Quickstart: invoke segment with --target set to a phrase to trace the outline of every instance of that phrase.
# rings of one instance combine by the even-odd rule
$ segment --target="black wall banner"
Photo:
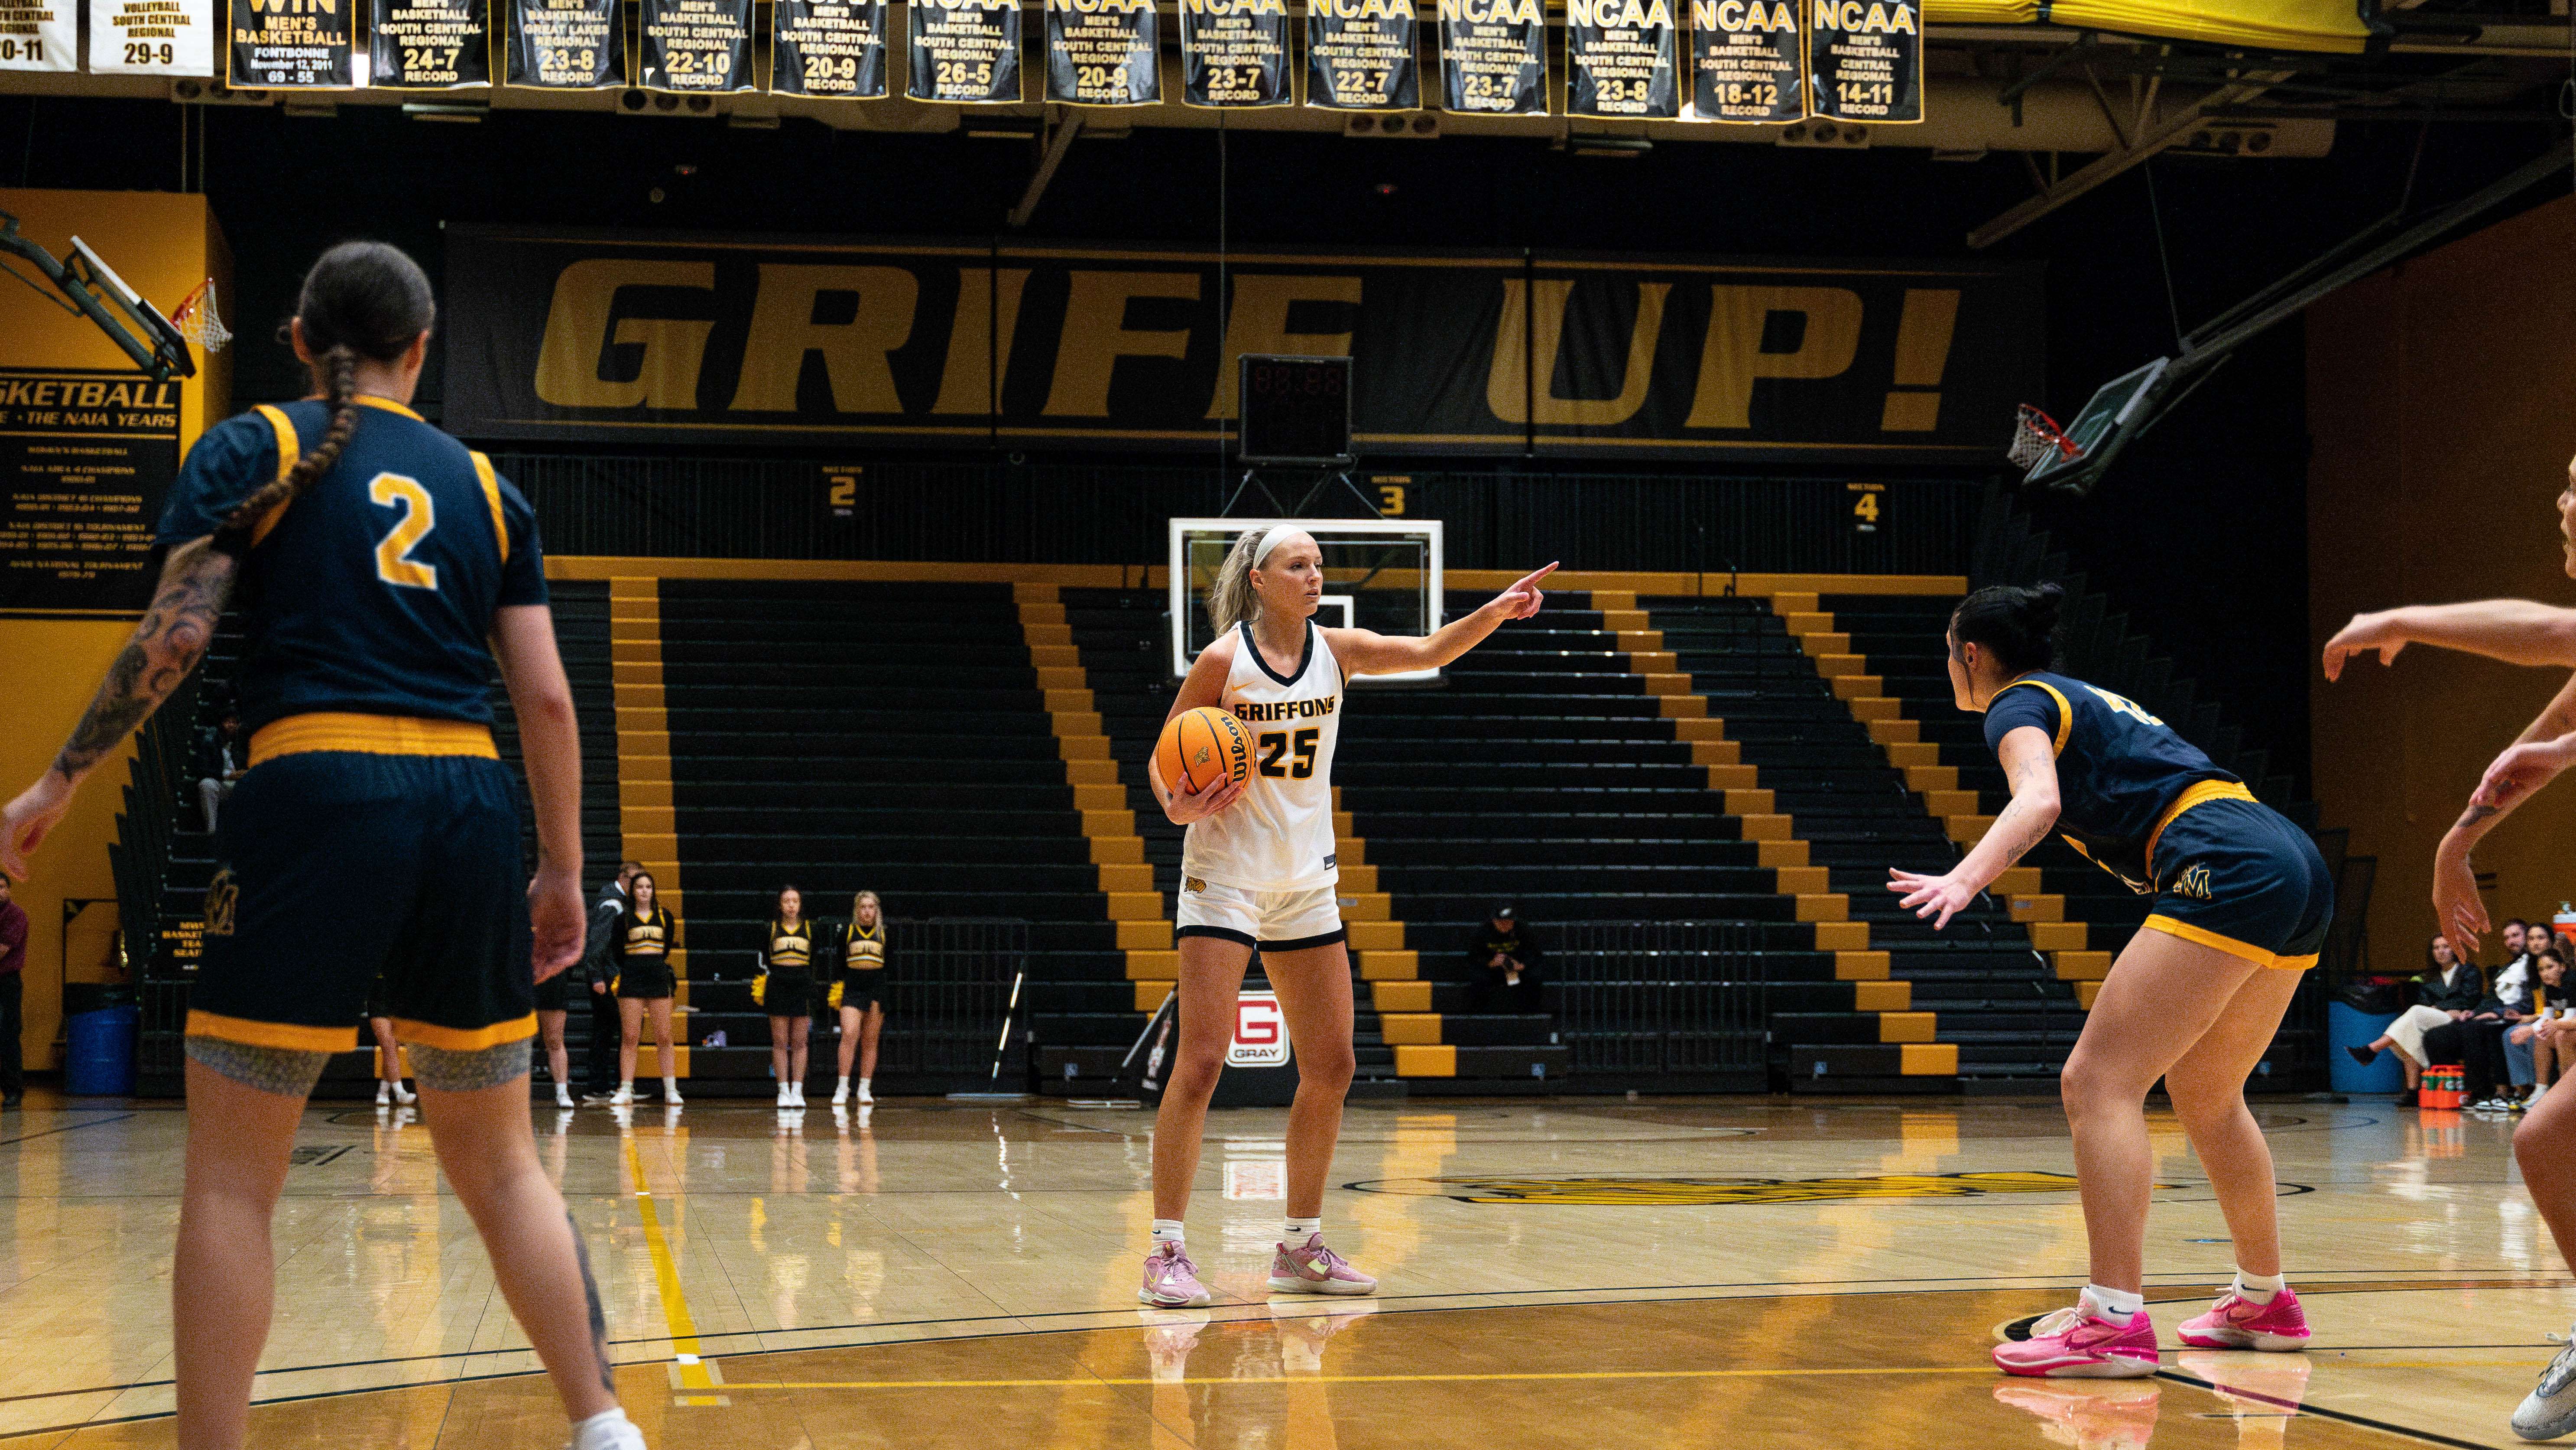
[[[1681,0],[1565,0],[1568,114],[1647,119],[1671,119],[1679,113],[1677,66],[1678,37],[1673,8]]]
[[[1836,120],[1907,123],[1923,120],[1923,63],[1920,0],[1810,0],[1813,18],[1808,50],[1812,113]]]
[[[1415,42],[1416,20],[1411,0],[1308,0],[1308,79],[1306,104],[1320,108],[1358,110],[1407,110],[1419,108],[1419,76]]]
[[[619,0],[512,0],[515,14],[509,42],[507,84],[524,87],[582,89],[625,85],[627,66]]]
[[[886,0],[775,0],[771,90],[782,94],[854,98],[883,98],[886,94]]]
[[[1540,0],[1438,0],[1444,109],[1454,112],[1501,114],[1544,114],[1547,109],[1546,25]]]
[[[1794,122],[1806,116],[1801,10],[1804,0],[1690,0],[1693,85],[1688,115],[1693,120],[1750,123]]]
[[[0,609],[134,611],[149,601],[152,582],[147,572],[157,519],[179,465],[180,383],[155,384],[139,374],[72,369],[0,368],[0,477],[13,481],[0,495]]]
[[[1758,262],[1476,253],[1236,251],[1220,270],[1214,254],[1133,246],[884,243],[800,238],[640,239],[454,226],[447,231],[447,426],[470,439],[722,445],[1099,447],[1208,450],[1233,411],[1236,357],[1248,353],[1353,356],[1357,442],[1362,455],[1453,454],[1987,463],[2017,404],[2041,388],[2042,284],[2037,266]]]
[[[908,0],[909,58],[907,93],[912,99],[956,103],[1017,103],[1021,101],[1020,59],[1022,23],[1018,0]]]
[[[1047,35],[1047,99],[1052,102],[1105,106],[1141,104],[1160,101],[1159,32],[1154,0],[1044,0]]]
[[[650,89],[690,92],[723,92],[749,90],[754,83],[750,62],[753,0],[641,0],[641,85]]]
[[[433,89],[486,84],[490,81],[490,44],[487,0],[369,0],[370,86],[376,88]]]
[[[351,0],[229,0],[227,83],[236,88],[350,88],[353,84]]]
[[[1178,0],[1184,104],[1206,107],[1254,107],[1290,104],[1294,101],[1289,57],[1290,23],[1284,0]]]

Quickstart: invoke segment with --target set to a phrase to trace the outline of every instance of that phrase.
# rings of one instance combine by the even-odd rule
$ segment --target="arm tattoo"
[[[146,720],[202,659],[227,600],[238,562],[198,539],[174,552],[165,566],[156,596],[130,641],[113,662],[91,703],[54,762],[54,770],[68,780],[78,780]]]
[[[2480,804],[2473,804],[2456,824],[2454,829],[2472,828],[2503,813],[2499,808]]]

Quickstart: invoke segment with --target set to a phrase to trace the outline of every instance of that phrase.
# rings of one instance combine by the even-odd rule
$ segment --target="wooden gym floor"
[[[1272,1299],[1261,1286],[1279,1214],[1281,1112],[1215,1114],[1191,1240],[1220,1304],[1208,1311],[1142,1311],[1132,1299],[1149,1220],[1147,1114],[1032,1104],[889,1103],[868,1112],[701,1106],[537,1113],[540,1145],[590,1240],[628,1408],[658,1450],[969,1446],[982,1450],[1237,1450],[1766,1445],[2193,1447],[2515,1445],[2505,1421],[2576,1312],[2576,1291],[2514,1179],[2508,1124],[2359,1103],[2259,1105],[2280,1162],[2288,1264],[2319,1336],[2306,1356],[2168,1351],[2158,1378],[2114,1384],[2005,1380],[1984,1361],[1996,1325],[2067,1303],[2083,1262],[2064,1126],[2053,1101],[1923,1104],[1569,1100],[1353,1105],[1325,1211],[1333,1242],[1384,1283],[1375,1300]],[[277,1224],[281,1292],[252,1426],[259,1446],[554,1447],[564,1426],[410,1111],[320,1106],[308,1115]],[[177,1108],[45,1105],[0,1123],[0,1447],[171,1445],[167,1276],[184,1126]],[[2229,1272],[2226,1231],[2176,1127],[2163,1117],[2149,1294],[2167,1338]]]

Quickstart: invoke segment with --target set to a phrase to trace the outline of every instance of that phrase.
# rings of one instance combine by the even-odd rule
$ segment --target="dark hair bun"
[[[1952,627],[1961,645],[1975,643],[1988,652],[2012,675],[2050,668],[2056,662],[2058,633],[2067,592],[2053,581],[2034,588],[1993,585],[1970,594],[1952,615]]]

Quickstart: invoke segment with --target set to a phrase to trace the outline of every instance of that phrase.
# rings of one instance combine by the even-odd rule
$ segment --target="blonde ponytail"
[[[1207,597],[1207,609],[1216,634],[1221,637],[1240,623],[1256,618],[1259,607],[1258,598],[1249,575],[1257,552],[1268,530],[1250,528],[1238,536],[1221,564],[1214,584]]]

